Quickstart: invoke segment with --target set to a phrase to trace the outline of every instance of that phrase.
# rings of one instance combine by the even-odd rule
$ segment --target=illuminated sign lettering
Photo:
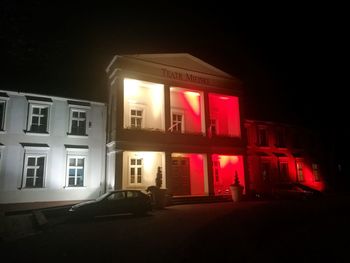
[[[182,73],[168,70],[164,68],[161,68],[163,76],[168,78],[178,80],[195,82],[201,84],[207,84],[207,86],[210,82],[210,80],[209,79],[197,76],[190,73]]]

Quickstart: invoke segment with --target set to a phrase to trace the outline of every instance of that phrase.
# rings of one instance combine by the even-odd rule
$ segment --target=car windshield
[[[104,198],[110,194],[110,192],[108,192],[104,194],[97,198],[96,197],[96,201],[100,201],[104,199]]]

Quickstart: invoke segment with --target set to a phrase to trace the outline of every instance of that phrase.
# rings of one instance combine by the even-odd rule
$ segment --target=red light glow
[[[236,171],[241,185],[245,186],[244,173],[243,158],[242,156],[228,155],[222,155],[214,154],[212,156],[213,166],[213,170],[214,190],[216,195],[230,194],[229,186],[234,182],[234,177]]]

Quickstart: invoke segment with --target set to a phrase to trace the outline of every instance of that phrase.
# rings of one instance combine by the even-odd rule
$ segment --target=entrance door
[[[268,160],[262,160],[261,165],[261,191],[264,193],[270,193],[271,189],[271,168],[271,162]]]
[[[172,157],[172,163],[171,182],[171,186],[173,195],[189,195],[191,194],[190,183],[190,173],[189,158],[181,157]]]

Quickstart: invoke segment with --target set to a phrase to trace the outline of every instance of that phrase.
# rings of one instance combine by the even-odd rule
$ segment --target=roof
[[[238,79],[216,67],[213,66],[207,63],[202,60],[187,53],[164,53],[160,54],[138,54],[120,55],[116,55],[105,70],[108,72],[118,57],[136,60],[175,68],[193,71],[193,72],[202,73],[218,77],[225,78],[236,79],[234,80],[239,81]]]

